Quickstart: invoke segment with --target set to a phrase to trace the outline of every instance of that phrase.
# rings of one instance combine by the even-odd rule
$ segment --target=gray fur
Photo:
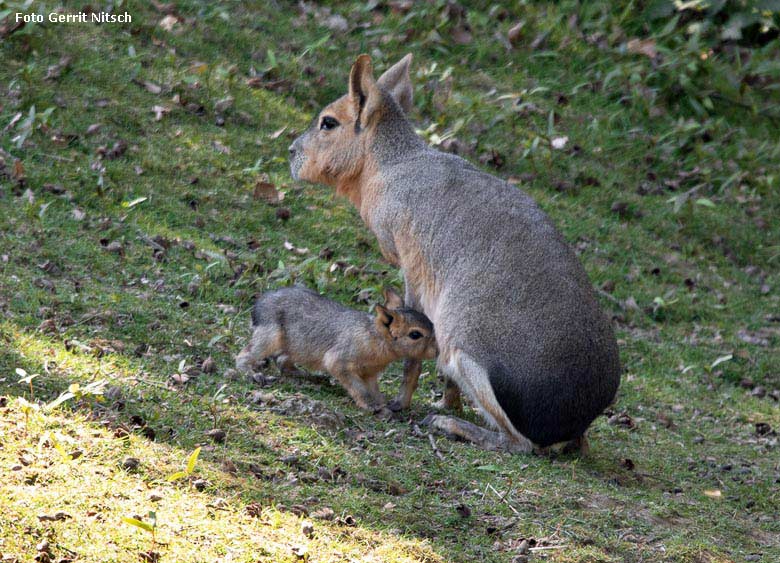
[[[383,112],[370,153],[380,166],[381,191],[372,198],[372,208],[361,208],[361,215],[375,235],[384,254],[406,271],[407,305],[420,308],[435,323],[441,363],[460,350],[486,373],[495,398],[517,431],[539,447],[579,439],[593,420],[613,401],[620,381],[619,353],[610,323],[601,311],[590,282],[576,255],[550,220],[529,195],[498,178],[481,171],[462,158],[427,147],[414,132],[388,86],[382,84]],[[421,264],[432,275],[432,286],[415,282]],[[403,246],[415,240],[414,252]]]
[[[402,307],[388,310],[378,306],[376,316],[348,308],[300,285],[267,292],[257,299],[252,312],[253,335],[248,346],[236,357],[237,368],[248,373],[258,361],[269,357],[280,358],[285,366],[299,365],[311,370],[328,372],[339,380],[362,408],[377,408],[384,405],[384,399],[379,392],[376,379],[390,362],[403,358],[431,359],[437,355],[432,323],[420,312]],[[410,336],[416,330],[424,336],[413,340]]]
[[[601,311],[589,281],[577,257],[549,219],[526,193],[476,168],[457,156],[441,153],[427,147],[381,169],[385,187],[381,199],[388,204],[376,206],[368,219],[386,253],[395,254],[394,234],[403,228],[419,241],[424,260],[432,266],[441,289],[434,311],[425,306],[434,302],[433,296],[418,295],[425,312],[434,322],[440,347],[462,349],[486,368],[497,400],[518,431],[540,447],[577,438],[613,399],[618,386],[620,370],[616,342],[610,325]]]

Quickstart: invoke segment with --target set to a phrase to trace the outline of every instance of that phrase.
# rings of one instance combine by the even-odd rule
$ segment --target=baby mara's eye
[[[322,130],[331,130],[339,126],[339,122],[334,118],[330,116],[324,116],[321,121],[320,128]]]
[[[415,330],[413,331],[412,331],[408,334],[409,338],[413,340],[417,340],[423,337],[423,334],[420,332]]]

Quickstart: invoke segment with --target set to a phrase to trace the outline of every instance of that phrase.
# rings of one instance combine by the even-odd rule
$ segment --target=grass
[[[574,3],[515,5],[505,17],[482,2],[466,3],[471,39],[457,33],[457,18],[439,3],[415,3],[411,10],[366,9],[363,3],[332,3],[328,9],[347,18],[350,32],[329,30],[326,10],[252,1],[235,4],[179,1],[171,32],[157,24],[166,16],[145,3],[131,3],[132,25],[27,26],[0,43],[0,126],[22,116],[0,136],[0,398],[0,560],[47,561],[510,561],[527,538],[535,561],[775,561],[780,555],[778,442],[780,372],[778,175],[780,138],[764,108],[778,101],[773,89],[743,88],[752,109],[721,101],[703,114],[683,96],[665,96],[668,73],[686,63],[687,52],[664,51],[665,66],[624,50],[620,27],[631,12],[570,24]],[[590,456],[554,459],[496,454],[436,437],[440,460],[418,423],[442,387],[431,364],[405,419],[382,422],[358,410],[338,386],[322,379],[279,379],[262,389],[231,374],[232,359],[245,342],[253,294],[299,281],[355,307],[368,309],[386,285],[400,286],[400,276],[382,258],[356,213],[323,187],[293,184],[286,167],[286,147],[320,107],[345,91],[349,65],[358,52],[371,52],[380,71],[409,51],[414,53],[415,123],[431,142],[459,140],[467,158],[529,190],[575,246],[615,323],[626,373],[612,414],[626,414],[621,425],[599,417],[590,433]],[[44,408],[71,385],[105,381],[103,398],[82,391],[56,408]],[[286,197],[275,207],[254,196],[257,181],[271,181]],[[499,39],[519,18],[526,22],[522,38],[510,51]],[[192,476],[169,483],[198,445],[203,448]],[[606,43],[572,32],[571,25],[603,27]],[[402,366],[392,366],[382,383],[389,396],[396,390]],[[156,514],[155,536],[122,520],[132,516],[150,523]],[[569,137],[563,150],[550,149],[552,138]],[[18,384],[17,367],[38,377]]]

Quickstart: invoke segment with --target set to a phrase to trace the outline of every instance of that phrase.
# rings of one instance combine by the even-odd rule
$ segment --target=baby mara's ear
[[[382,74],[377,81],[377,85],[391,95],[407,116],[412,108],[413,89],[410,78],[409,71],[413,55],[409,53]]]
[[[381,331],[390,332],[390,326],[394,320],[394,316],[384,305],[377,304],[375,307],[375,320],[377,328]]]
[[[399,309],[404,307],[404,302],[400,295],[392,289],[388,288],[383,290],[383,296],[385,301],[384,306],[389,309]]]

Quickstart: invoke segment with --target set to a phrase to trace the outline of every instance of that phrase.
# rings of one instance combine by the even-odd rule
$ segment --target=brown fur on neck
[[[378,164],[373,156],[368,152],[366,156],[361,162],[360,170],[355,174],[345,178],[338,179],[336,185],[336,194],[347,198],[363,216],[364,214],[364,204],[373,204],[375,197],[375,191],[373,187],[379,179],[379,171]]]

